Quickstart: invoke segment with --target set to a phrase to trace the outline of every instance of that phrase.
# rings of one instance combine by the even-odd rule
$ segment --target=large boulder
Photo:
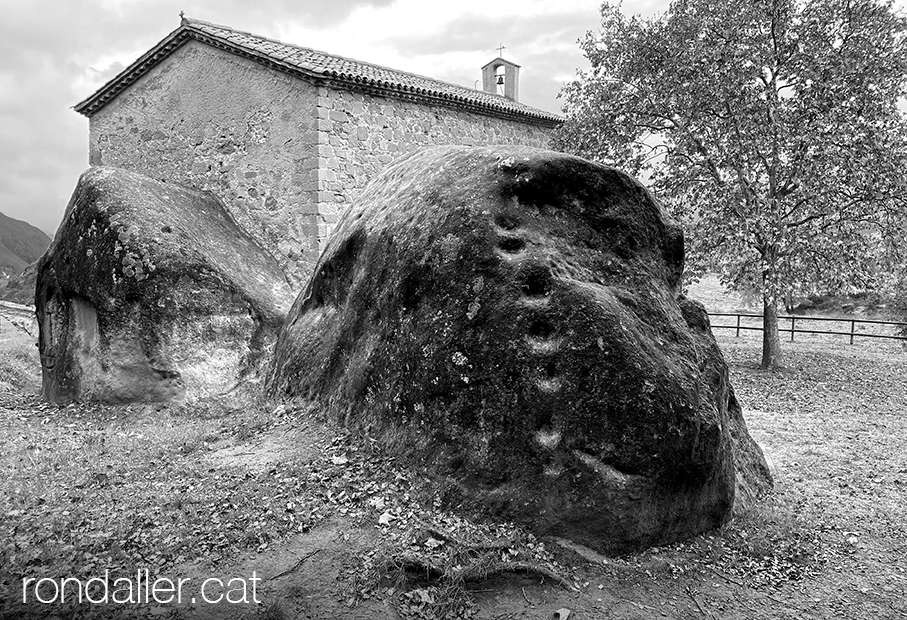
[[[261,369],[293,298],[286,279],[276,262],[232,220],[222,203],[211,195],[160,182],[138,174],[112,168],[93,168],[82,174],[52,245],[39,261],[35,300],[39,322],[39,344],[43,368],[43,395],[51,401],[149,402],[201,397],[227,392],[244,380],[253,380]]]
[[[375,179],[341,220],[304,292],[296,299],[278,341],[267,383],[272,395],[316,398],[343,423],[362,430],[449,483],[467,503],[489,508],[545,533],[564,536],[607,553],[622,553],[683,538],[722,524],[732,512],[738,475],[747,499],[768,490],[772,482],[760,450],[750,437],[729,386],[727,370],[702,306],[679,295],[684,236],[642,185],[621,172],[567,155],[522,147],[437,147],[409,155]]]

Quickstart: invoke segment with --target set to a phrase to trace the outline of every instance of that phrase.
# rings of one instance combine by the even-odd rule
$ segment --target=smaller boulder
[[[120,169],[95,167],[82,174],[51,246],[38,262],[35,301],[39,324],[39,345],[43,370],[43,395],[48,401],[153,402],[202,397],[227,392],[244,380],[255,379],[283,321],[292,298],[288,282],[275,260],[236,224],[218,198]]]

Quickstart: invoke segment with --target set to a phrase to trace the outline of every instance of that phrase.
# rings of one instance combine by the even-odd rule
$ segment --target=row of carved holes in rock
[[[542,267],[528,270],[522,285],[522,292],[526,297],[535,299],[547,297],[551,291],[552,280],[551,275],[547,268]],[[555,330],[553,325],[544,317],[533,321],[529,326],[528,334],[531,338],[542,341],[551,338]],[[526,243],[523,238],[510,234],[506,234],[499,237],[498,247],[503,251],[509,254],[519,254],[525,247]],[[511,233],[519,228],[520,224],[519,220],[512,216],[505,214],[499,214],[495,219],[495,223],[502,229]],[[544,366],[544,374],[547,379],[553,379],[557,373],[557,365],[555,359],[550,359]]]

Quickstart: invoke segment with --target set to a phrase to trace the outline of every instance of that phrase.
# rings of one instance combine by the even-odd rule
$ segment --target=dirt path
[[[6,474],[0,484],[0,618],[51,617],[119,618],[126,607],[24,608],[15,597],[23,576],[89,576],[107,568],[122,573],[143,565],[156,574],[193,579],[259,576],[258,604],[129,607],[130,614],[144,617],[259,618],[552,618],[557,610],[571,610],[570,618],[708,618],[907,618],[907,576],[903,559],[907,546],[907,353],[808,341],[785,347],[788,369],[772,374],[755,370],[759,342],[719,335],[750,429],[773,459],[778,486],[771,500],[712,534],[629,558],[603,558],[588,550],[554,540],[537,540],[509,526],[468,522],[440,511],[421,477],[326,423],[316,412],[269,406],[251,401],[166,407],[54,407],[25,393],[37,389],[27,352],[0,350],[0,467]],[[478,557],[491,574],[457,583],[406,569],[401,559],[416,553],[434,559]],[[492,542],[493,555],[452,554],[450,546]],[[501,572],[493,567],[521,565],[539,570]],[[449,563],[441,567],[452,575],[464,567]],[[562,586],[551,579],[555,573],[566,579]]]

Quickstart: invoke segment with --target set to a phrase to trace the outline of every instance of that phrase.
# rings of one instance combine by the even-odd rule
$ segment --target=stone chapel
[[[306,280],[339,216],[376,173],[401,154],[429,144],[506,144],[545,147],[561,117],[518,102],[519,66],[500,57],[483,66],[482,91],[281,42],[222,26],[183,17],[179,27],[74,109],[90,119],[89,163],[132,170],[165,181],[210,191],[222,199],[235,220],[275,258],[296,285]]]

